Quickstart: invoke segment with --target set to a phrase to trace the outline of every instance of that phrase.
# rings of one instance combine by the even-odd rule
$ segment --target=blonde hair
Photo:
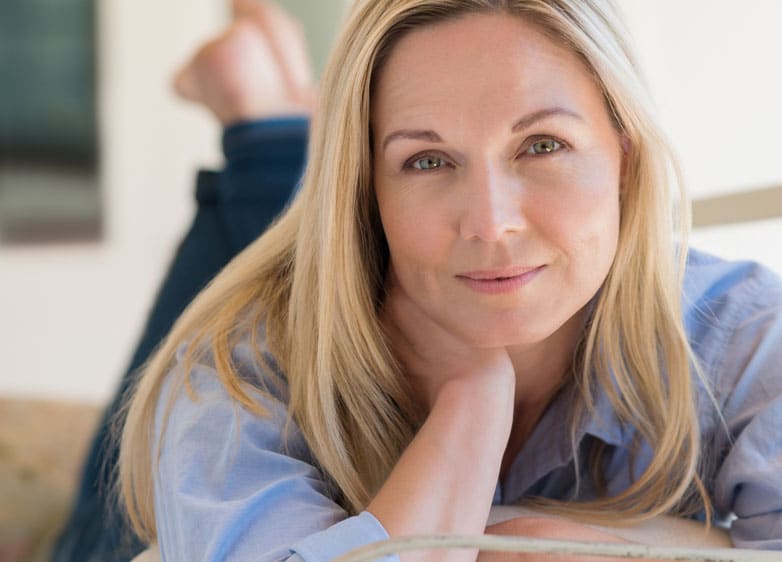
[[[653,452],[648,468],[621,494],[580,503],[546,501],[547,506],[608,523],[638,521],[681,508],[696,489],[708,511],[708,500],[697,473],[700,444],[691,373],[691,354],[681,320],[680,297],[689,217],[674,158],[653,119],[652,107],[615,7],[603,0],[360,0],[353,9],[325,71],[319,108],[312,129],[308,165],[300,194],[276,223],[225,268],[187,309],[149,363],[128,407],[120,452],[119,487],[133,527],[143,539],[154,540],[153,477],[157,455],[154,417],[162,383],[181,345],[186,341],[185,371],[207,352],[231,398],[260,416],[266,414],[239,377],[230,352],[240,340],[250,337],[257,351],[260,324],[270,351],[286,376],[289,394],[288,412],[302,432],[320,468],[337,490],[338,500],[351,513],[362,511],[383,483],[421,423],[399,367],[386,342],[378,317],[388,253],[372,189],[370,110],[372,80],[398,39],[408,31],[471,13],[500,12],[523,17],[578,53],[595,75],[617,124],[630,146],[622,193],[620,239],[614,262],[596,301],[572,382],[582,395],[572,428],[592,405],[596,385],[605,390],[621,422],[634,427]],[[600,453],[590,461],[598,483],[601,475]],[[675,232],[678,224],[681,247],[676,259]]]

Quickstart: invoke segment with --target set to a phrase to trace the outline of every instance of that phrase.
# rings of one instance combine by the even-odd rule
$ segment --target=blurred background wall
[[[108,0],[97,3],[98,51],[99,181],[102,205],[102,239],[78,243],[21,245],[0,244],[0,394],[99,403],[109,399],[127,362],[166,266],[193,213],[192,188],[196,168],[220,166],[219,129],[204,112],[176,101],[168,87],[172,73],[199,44],[218,31],[229,16],[223,2],[175,0],[165,2]],[[782,74],[777,71],[782,53],[782,1],[750,0],[739,3],[728,0],[618,0],[630,22],[664,125],[679,152],[694,198],[707,201],[696,202],[696,222],[712,225],[696,229],[692,243],[727,257],[759,259],[782,272],[782,106]],[[321,68],[344,1],[290,0],[282,3],[306,22],[316,67]],[[724,224],[738,217],[750,218],[748,222]]]
[[[218,30],[225,17],[224,8],[219,2],[133,0],[96,2],[99,127],[100,150],[99,181],[103,203],[103,238],[97,241],[71,244],[0,246],[0,393],[99,402],[109,398],[123,369],[166,264],[193,211],[191,185],[196,164],[218,163],[218,130],[204,113],[176,102],[169,88],[171,72],[187,58],[194,47]]]
[[[690,244],[729,258],[758,260],[782,272],[782,105],[782,73],[775,70],[782,59],[782,3],[775,0],[748,0],[740,3],[727,0],[617,0],[626,14],[664,126],[678,153],[694,203],[694,229]]]

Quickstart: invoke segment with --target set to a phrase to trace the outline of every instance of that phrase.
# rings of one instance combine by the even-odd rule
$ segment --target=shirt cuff
[[[223,146],[226,162],[225,169],[220,178],[219,197],[222,202],[256,202],[267,205],[268,193],[284,192],[284,202],[297,185],[305,164],[309,122],[306,118],[277,118],[245,122],[226,128],[223,137]]]
[[[270,143],[292,141],[298,143],[306,143],[309,131],[309,119],[305,117],[279,117],[245,121],[226,127],[223,132],[222,141],[223,152],[227,160],[231,160],[248,156],[259,157],[255,150],[256,144],[265,142]]]
[[[734,547],[744,549],[782,551],[782,538],[780,538],[780,530],[782,530],[782,513],[777,512],[744,518],[739,518],[733,521],[729,530],[729,534]]]
[[[372,543],[386,540],[390,538],[387,532],[380,522],[370,513],[366,511],[356,516],[348,518],[332,526],[325,530],[310,536],[293,546],[291,550],[294,554],[298,555],[303,562],[328,562],[359,547]],[[399,558],[396,554],[377,559],[381,562],[399,562]],[[288,560],[295,560],[300,559],[295,556]]]

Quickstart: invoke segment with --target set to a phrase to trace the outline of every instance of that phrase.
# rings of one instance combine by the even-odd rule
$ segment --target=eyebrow
[[[515,123],[510,130],[515,133],[530,127],[537,122],[550,117],[559,115],[568,116],[583,121],[582,116],[571,110],[560,107],[552,107],[539,110],[525,116]],[[382,144],[383,152],[390,142],[400,139],[423,140],[435,143],[443,143],[442,139],[435,131],[429,130],[416,130],[404,129],[393,132],[386,136]]]
[[[384,151],[389,143],[395,140],[400,139],[425,140],[435,143],[443,143],[442,138],[435,132],[431,130],[398,130],[386,136],[382,145]]]
[[[514,133],[528,128],[537,122],[550,117],[559,115],[571,117],[584,122],[583,116],[571,110],[559,106],[555,107],[545,108],[534,112],[522,118],[512,127],[511,131]]]

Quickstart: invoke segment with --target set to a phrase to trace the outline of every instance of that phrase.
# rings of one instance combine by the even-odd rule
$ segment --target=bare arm
[[[385,318],[390,340],[423,407],[428,409],[427,419],[400,459],[384,485],[367,508],[383,525],[391,537],[418,534],[483,534],[487,521],[513,419],[515,375],[506,350],[469,350],[432,322],[401,291],[391,290],[385,306]],[[442,552],[422,553],[402,556],[403,562],[433,560],[441,560]],[[473,562],[478,552],[453,551],[448,561]]]
[[[512,391],[498,389],[497,394],[485,384],[473,385],[460,382],[443,387],[425,424],[401,458],[388,480],[368,508],[382,523],[392,537],[416,534],[482,534],[487,520],[512,417],[512,405],[498,403],[496,396],[513,396]],[[454,552],[453,560],[475,560],[476,552]],[[403,560],[427,560],[427,555],[423,552]]]
[[[524,508],[503,506],[493,510],[490,519],[493,523],[486,528],[486,534],[518,536],[599,542],[675,546],[691,548],[731,548],[730,539],[724,530],[716,528],[707,529],[705,525],[695,521],[667,516],[663,516],[635,526],[619,527],[609,527],[579,523],[560,517],[550,515]],[[538,555],[491,553],[483,553],[478,557],[479,562],[524,562],[541,559]],[[589,562],[608,561],[616,559],[591,558]],[[565,559],[557,558],[558,562],[570,562],[570,558]],[[583,561],[583,558],[572,558],[573,562]]]

